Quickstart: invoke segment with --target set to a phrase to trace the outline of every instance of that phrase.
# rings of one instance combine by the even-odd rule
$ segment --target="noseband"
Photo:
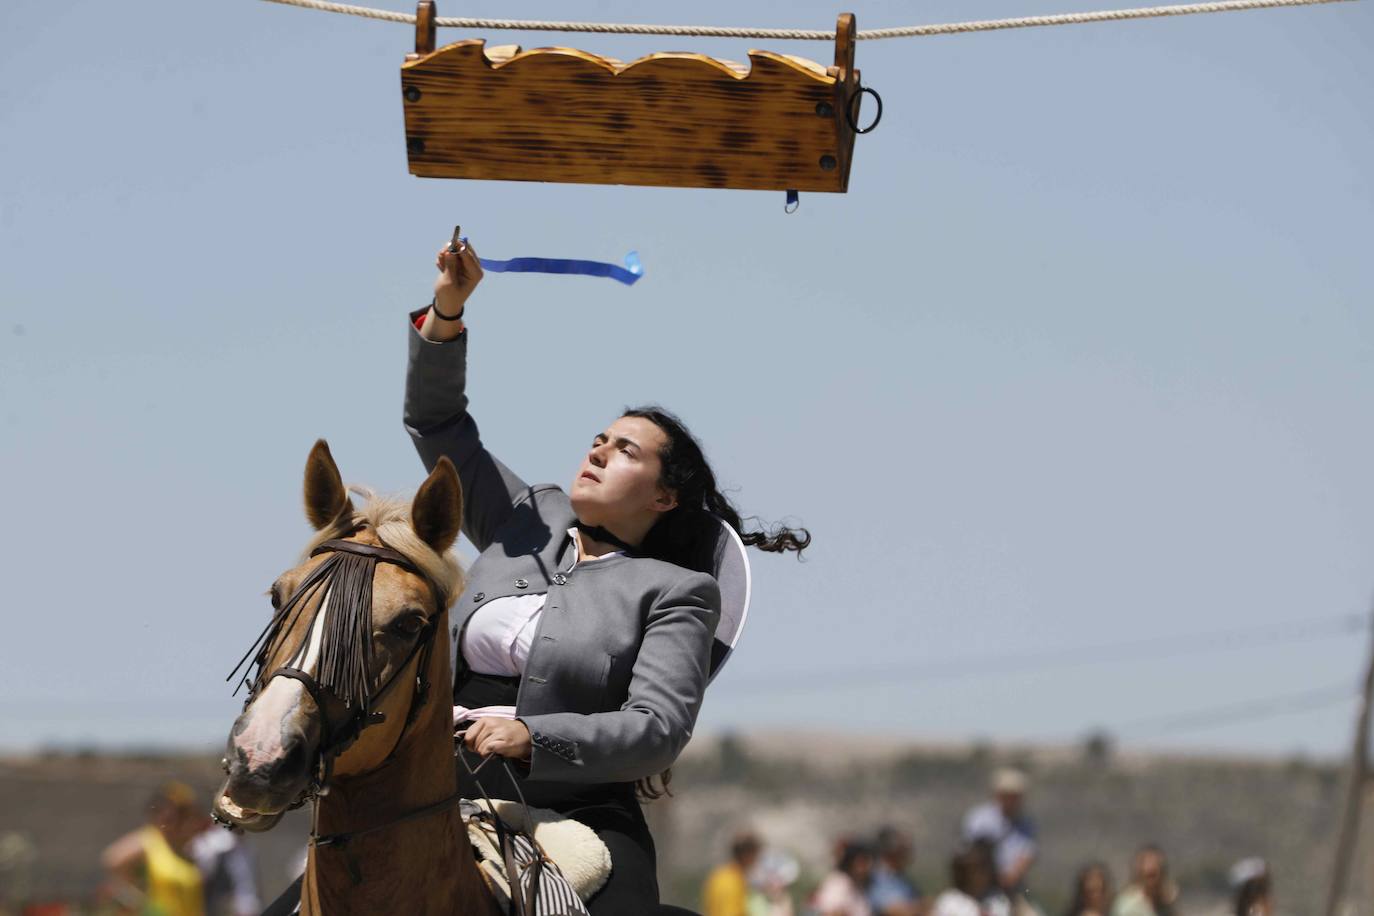
[[[429,696],[428,668],[438,618],[445,608],[441,589],[409,559],[394,549],[335,538],[321,543],[310,555],[333,554],[311,572],[277,612],[229,677],[239,673],[251,656],[256,675],[252,680],[246,669],[240,687],[248,686],[245,710],[271,681],[281,676],[300,682],[320,711],[321,737],[312,768],[312,781],[290,808],[297,808],[315,796],[327,793],[334,760],[355,742],[365,727],[385,721],[385,714],[372,711],[382,703],[417,656],[416,686],[404,726],[410,726]],[[406,658],[381,685],[374,686],[370,668],[372,625],[372,583],[377,562],[392,563],[424,579],[434,599],[435,615],[427,620]],[[264,668],[307,603],[323,587],[329,606],[312,676],[303,660],[315,640],[314,631],[326,602],[322,599],[306,631],[307,637],[288,663],[263,676]],[[326,692],[338,698],[351,712],[345,722],[331,730],[325,699]],[[404,736],[404,729],[383,762],[391,761]]]

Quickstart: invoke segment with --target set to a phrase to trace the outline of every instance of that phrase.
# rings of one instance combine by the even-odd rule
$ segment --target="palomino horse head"
[[[226,759],[227,779],[214,807],[220,822],[258,832],[272,827],[283,813],[335,778],[369,772],[388,760],[402,740],[408,721],[425,701],[426,674],[433,644],[447,641],[436,631],[449,604],[461,590],[462,574],[455,560],[446,554],[458,535],[462,514],[460,484],[452,462],[443,457],[407,506],[404,502],[374,498],[355,511],[325,441],[316,442],[306,464],[304,488],[306,516],[317,531],[300,564],[282,573],[272,585],[272,619],[249,654],[256,669],[244,677],[250,697],[228,736]]]

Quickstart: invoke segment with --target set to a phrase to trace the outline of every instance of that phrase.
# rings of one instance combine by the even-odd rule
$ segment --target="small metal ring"
[[[881,97],[874,89],[863,85],[852,95],[846,108],[846,118],[850,127],[857,134],[862,135],[872,132],[878,125],[881,120],[883,111],[883,105]],[[862,96],[866,93],[872,95],[877,103],[877,113],[871,124],[865,128],[860,129],[856,123],[857,115]]]

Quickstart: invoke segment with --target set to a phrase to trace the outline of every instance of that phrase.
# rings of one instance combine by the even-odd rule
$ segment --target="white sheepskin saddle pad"
[[[547,809],[529,808],[533,838],[584,902],[604,886],[611,872],[611,858],[608,848],[592,829],[577,821]],[[485,877],[509,898],[509,885],[494,831],[476,814],[492,812],[517,831],[529,834],[524,808],[519,802],[496,799],[489,806],[486,800],[465,801],[461,804],[471,843]]]

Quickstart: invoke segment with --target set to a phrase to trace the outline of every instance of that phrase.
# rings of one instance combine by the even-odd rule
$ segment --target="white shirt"
[[[1023,816],[1011,819],[1006,816],[997,801],[991,801],[976,807],[968,812],[963,823],[963,840],[969,843],[983,838],[994,844],[995,865],[1000,875],[1012,870],[1023,857],[1035,858],[1037,852],[1037,845],[1034,838],[1034,830],[1029,820]]]
[[[216,912],[231,912],[237,916],[248,916],[260,913],[262,909],[257,890],[253,862],[240,837],[216,826],[209,828],[193,837],[188,845],[188,854],[201,873],[209,910]]]
[[[982,916],[982,909],[977,900],[955,889],[949,889],[940,894],[935,901],[931,916]]]
[[[471,671],[480,674],[508,676],[517,676],[523,673],[548,593],[517,595],[494,599],[475,611],[466,624],[461,649],[463,657]],[[574,555],[572,563],[565,573],[571,572],[582,561],[576,527],[567,531],[573,539]],[[623,555],[622,550],[604,557]]]
[[[811,905],[816,911],[825,914],[844,914],[844,916],[871,916],[872,910],[867,898],[848,875],[836,871],[828,874],[819,885],[812,898]]]

